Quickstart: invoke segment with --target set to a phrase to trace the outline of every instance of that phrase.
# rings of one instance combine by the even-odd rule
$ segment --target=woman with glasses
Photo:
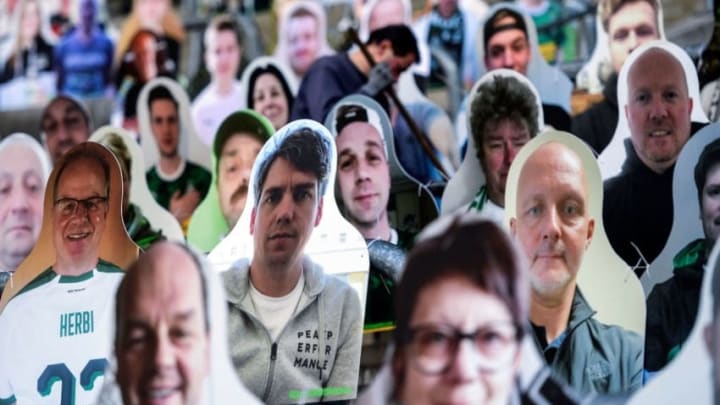
[[[452,216],[433,225],[424,234],[432,233],[417,243],[408,258],[403,276],[396,293],[397,326],[395,336],[395,350],[392,365],[395,382],[395,400],[405,404],[508,404],[513,396],[520,359],[520,349],[527,317],[529,292],[517,253],[507,234],[491,221],[465,216]]]

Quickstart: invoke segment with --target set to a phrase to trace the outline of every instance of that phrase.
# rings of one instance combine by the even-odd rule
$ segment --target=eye
[[[382,162],[383,159],[382,158],[379,154],[375,153],[370,153],[367,155],[367,159],[372,165],[376,165]]]
[[[293,195],[293,199],[297,202],[305,201],[313,198],[313,194],[307,189],[303,188],[304,189],[298,189],[294,190]]]
[[[342,157],[339,162],[339,166],[341,171],[346,171],[351,169],[354,167],[355,159],[351,157]]]
[[[679,94],[677,91],[671,90],[667,90],[663,95],[666,100],[670,101],[674,101],[678,99],[680,95]]]
[[[562,208],[562,212],[565,216],[569,217],[573,217],[581,215],[582,211],[582,207],[581,206],[578,202],[574,201],[567,201]]]
[[[628,37],[630,32],[626,29],[620,29],[614,33],[612,39],[618,42],[622,41]]]
[[[127,334],[125,341],[125,347],[131,349],[138,349],[147,343],[149,336],[145,329],[136,327],[131,329]]]
[[[648,25],[640,25],[642,26],[636,28],[636,35],[639,37],[654,37],[656,36],[656,32],[654,28],[652,26]]]
[[[267,192],[263,200],[265,204],[275,205],[279,203],[282,197],[282,192],[277,190],[273,190]]]
[[[503,143],[499,141],[491,141],[486,144],[489,150],[497,150],[502,149],[503,145]]]
[[[645,104],[649,102],[650,100],[650,95],[647,93],[639,93],[635,96],[634,100],[639,103],[641,104]]]
[[[715,197],[719,195],[720,195],[720,185],[714,185],[716,186],[707,187],[706,190],[706,194],[711,197]]]

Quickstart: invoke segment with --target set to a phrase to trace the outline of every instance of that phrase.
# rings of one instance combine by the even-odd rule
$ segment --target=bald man
[[[628,103],[623,106],[631,134],[630,138],[625,140],[626,158],[619,175],[606,181],[605,185],[603,215],[605,228],[612,247],[619,256],[641,276],[645,269],[661,252],[668,238],[673,221],[672,182],[677,157],[693,131],[691,127],[691,114],[693,102],[689,95],[684,69],[678,59],[662,48],[653,47],[644,51],[628,70]]]
[[[516,214],[510,219],[511,232],[518,241],[528,260],[531,285],[531,304],[530,319],[533,327],[535,342],[555,375],[583,394],[594,393],[604,394],[629,392],[639,389],[642,383],[642,341],[640,337],[619,327],[604,325],[593,318],[594,312],[584,298],[576,284],[577,275],[581,267],[584,254],[591,242],[595,229],[595,220],[591,217],[588,209],[589,187],[582,161],[574,151],[564,144],[552,142],[541,146],[531,154],[522,167],[517,185]]]

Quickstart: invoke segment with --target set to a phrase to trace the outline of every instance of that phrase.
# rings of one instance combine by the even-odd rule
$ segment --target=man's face
[[[511,164],[520,148],[530,140],[530,134],[526,123],[522,120],[517,122],[509,119],[504,119],[497,123],[486,123],[482,144],[479,149],[482,156],[480,160],[483,172],[485,173],[487,190],[489,199],[499,206],[504,207],[505,190],[508,172]]]
[[[714,242],[720,233],[720,163],[715,163],[708,171],[706,175],[705,185],[704,185],[701,196],[701,216],[705,238]]]
[[[82,0],[80,4],[80,14],[81,18],[80,21],[84,30],[88,33],[94,27],[95,23],[96,7],[95,0]]]
[[[647,1],[640,0],[634,2],[625,4],[612,15],[608,21],[608,32],[609,46],[612,65],[615,72],[619,73],[622,66],[628,55],[635,49],[646,42],[659,38],[658,30],[656,24],[656,17],[654,9]]]
[[[231,136],[223,146],[218,166],[218,190],[222,212],[230,228],[234,226],[242,213],[245,206],[249,184],[249,180],[253,165],[262,145],[255,136],[241,132]]]
[[[692,100],[688,95],[683,68],[675,58],[665,51],[658,49],[650,49],[638,58],[630,69],[628,76],[628,99],[625,111],[631,133],[631,139],[640,160],[647,166],[657,172],[662,172],[674,163],[680,151],[690,136],[690,120],[692,108]]]
[[[317,58],[320,47],[320,40],[318,30],[318,23],[315,17],[308,15],[304,15],[289,19],[286,32],[289,49],[291,67],[296,74],[303,75]]]
[[[151,128],[157,144],[161,156],[166,157],[172,157],[176,156],[178,152],[179,134],[179,119],[176,106],[170,99],[157,99],[151,103],[150,112]]]
[[[225,80],[234,80],[238,72],[241,56],[241,50],[234,32],[230,30],[223,30],[221,31],[211,31],[208,37],[208,42],[206,52],[206,61],[209,72],[213,75]]]
[[[485,62],[488,70],[503,68],[511,69],[526,76],[531,54],[530,46],[525,32],[520,29],[507,29],[498,32],[491,36],[487,41],[487,53],[485,56]],[[515,22],[513,17],[508,16],[495,23],[499,25],[511,24]]]
[[[377,62],[386,62],[390,65],[390,69],[392,73],[394,80],[397,81],[400,75],[412,65],[417,60],[417,56],[411,52],[403,56],[396,56],[393,50],[391,42],[388,40],[382,40],[379,45],[378,56],[376,59]]]
[[[533,290],[537,295],[554,297],[559,295],[572,284],[580,268],[584,252],[588,246],[594,232],[594,220],[589,218],[587,198],[588,192],[584,171],[581,160],[563,144],[552,143],[542,146],[530,156],[522,168],[517,187],[517,217],[511,219],[511,231],[519,241],[530,265],[530,279]]]
[[[251,232],[254,236],[255,254],[253,261],[259,260],[267,267],[285,269],[299,262],[302,256],[303,249],[311,234],[313,227],[320,223],[322,208],[322,200],[318,193],[318,180],[313,174],[299,171],[286,159],[279,157],[272,163],[263,186],[258,204],[253,210],[251,218]]]
[[[106,187],[103,168],[98,162],[90,158],[80,158],[67,164],[62,172],[58,182],[52,215],[53,231],[53,240],[56,253],[56,262],[65,266],[80,267],[87,267],[79,270],[89,270],[96,264],[98,256],[100,243],[105,226],[108,207]],[[79,203],[72,200],[78,200],[85,201]]]
[[[257,77],[253,91],[253,109],[263,115],[270,120],[276,130],[282,127],[288,122],[289,110],[289,105],[287,97],[278,78],[273,73],[264,73]]]
[[[124,403],[129,405],[144,404],[200,404],[203,382],[209,371],[209,337],[205,325],[200,277],[192,259],[178,247],[164,244],[161,249],[151,251],[155,256],[138,263],[126,277],[123,305],[118,322],[119,334],[114,348],[118,362],[117,380],[121,388]]]
[[[51,102],[43,115],[41,124],[44,135],[46,145],[51,159],[55,162],[70,149],[77,144],[87,141],[90,135],[90,129],[81,108],[67,99],[59,98]]]
[[[386,215],[390,189],[390,177],[388,164],[381,136],[371,124],[364,122],[353,122],[345,127],[336,138],[338,154],[338,182],[340,186],[341,198],[346,208],[350,221],[355,224],[370,226]]]
[[[0,159],[3,163],[0,167],[0,270],[14,270],[30,252],[38,237],[42,223],[44,184],[44,179],[39,158],[27,145],[19,143],[6,146],[0,153]]]

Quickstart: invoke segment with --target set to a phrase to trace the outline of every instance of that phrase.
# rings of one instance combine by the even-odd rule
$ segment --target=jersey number
[[[76,378],[64,363],[59,363],[47,366],[37,381],[37,391],[44,397],[49,395],[55,382],[60,381],[61,389],[61,405],[75,405],[75,396]],[[85,366],[81,372],[80,377],[80,385],[86,391],[91,391],[94,387],[95,379],[103,374],[109,363],[106,359],[91,359]]]

